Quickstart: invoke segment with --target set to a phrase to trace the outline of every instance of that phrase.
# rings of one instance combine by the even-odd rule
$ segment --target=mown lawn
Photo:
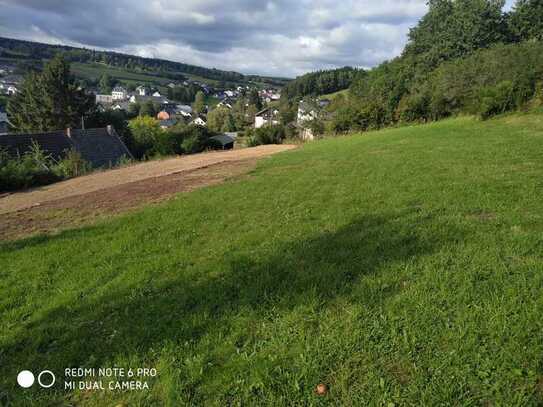
[[[487,122],[464,118],[418,127],[410,127],[317,142],[263,161],[249,178],[179,196],[168,203],[91,227],[0,245],[0,405],[37,405],[183,405],[493,405],[522,406],[543,404],[543,114],[509,116]],[[61,383],[48,390],[18,388],[15,379],[18,371],[51,369],[61,382],[66,367],[114,367],[154,367],[159,371],[148,391],[114,392],[63,391]],[[321,381],[330,387],[327,396],[319,397],[313,391]]]

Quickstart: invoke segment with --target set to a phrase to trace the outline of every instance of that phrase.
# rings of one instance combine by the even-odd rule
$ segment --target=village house
[[[189,123],[192,125],[196,125],[204,127],[207,125],[205,118],[201,115],[200,115],[194,119]]]
[[[22,155],[31,149],[33,144],[37,143],[44,152],[57,160],[64,158],[69,151],[73,150],[78,152],[84,160],[91,164],[93,168],[108,167],[117,165],[124,157],[129,158],[133,158],[130,152],[117,134],[115,130],[111,125],[105,128],[87,129],[69,129],[51,132],[26,134],[12,134],[0,136],[0,149],[5,149],[11,156],[18,156]]]
[[[190,118],[192,116],[193,110],[191,106],[187,105],[176,105],[175,108],[176,114],[180,115],[186,118]]]
[[[148,95],[150,91],[148,87],[141,85],[136,88],[136,94],[139,96],[148,96]]]
[[[96,103],[103,104],[112,104],[113,102],[113,97],[112,95],[102,94],[97,94],[95,95],[96,99]]]
[[[301,101],[298,106],[296,126],[299,128],[300,133],[300,137],[304,140],[314,140],[315,136],[312,129],[310,128],[309,123],[314,120],[321,118],[325,113],[324,109],[330,104],[330,101],[326,99],[314,101]]]
[[[230,109],[234,106],[235,102],[234,100],[229,97],[228,97],[224,99],[217,104],[217,107],[224,107]]]
[[[130,103],[126,101],[120,101],[122,102],[114,103],[111,106],[112,111],[113,110],[121,110],[127,112],[129,109]]]
[[[120,86],[118,86],[114,88],[112,92],[112,99],[115,101],[121,100],[120,101],[127,99],[128,95],[126,89]]]
[[[255,121],[254,125],[256,129],[266,126],[280,125],[279,118],[279,112],[277,109],[268,107],[259,112],[255,116]]]
[[[168,99],[164,97],[160,96],[161,97],[151,96],[146,96],[132,95],[128,98],[129,102],[133,104],[137,103],[142,104],[149,101],[159,104],[166,104],[170,103]]]

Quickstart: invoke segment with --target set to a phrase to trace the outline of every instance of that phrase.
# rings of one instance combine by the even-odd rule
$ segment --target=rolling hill
[[[46,60],[50,59],[59,52],[64,53],[67,59],[74,64],[76,68],[75,72],[79,78],[96,81],[106,72],[113,77],[122,80],[149,80],[163,84],[173,80],[190,79],[216,86],[220,84],[235,85],[244,85],[251,84],[263,87],[271,86],[282,87],[287,83],[289,79],[279,78],[274,78],[256,75],[244,75],[237,72],[219,70],[214,68],[207,68],[160,59],[148,58],[107,51],[46,44],[0,37],[0,62],[36,64],[40,65]]]
[[[179,196],[169,202],[91,226],[0,244],[0,356],[0,399],[3,404],[22,399],[28,405],[242,405],[537,405],[543,403],[543,318],[543,203],[541,196],[543,173],[543,114],[539,113],[509,115],[485,122],[466,117],[434,123],[322,140],[265,160],[247,177]],[[147,391],[118,392],[18,389],[14,379],[21,367],[52,369],[61,381],[65,367],[156,367],[158,376],[144,379],[151,388]],[[318,383],[325,383],[330,391],[321,398],[313,391]]]

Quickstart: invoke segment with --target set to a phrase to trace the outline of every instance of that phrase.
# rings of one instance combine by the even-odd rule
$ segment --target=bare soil
[[[122,213],[140,208],[145,205],[161,202],[181,192],[189,192],[196,189],[221,183],[228,179],[242,176],[252,170],[260,158],[293,148],[293,146],[263,146],[255,148],[214,153],[208,153],[191,156],[144,163],[118,169],[96,173],[44,187],[0,197],[0,240],[9,240],[28,236],[39,233],[53,233],[68,228],[90,224],[103,217]]]

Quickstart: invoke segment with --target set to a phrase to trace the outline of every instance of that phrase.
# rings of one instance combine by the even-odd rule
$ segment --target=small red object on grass
[[[316,394],[321,396],[326,395],[328,391],[328,386],[325,384],[321,383],[317,385],[315,390]]]

